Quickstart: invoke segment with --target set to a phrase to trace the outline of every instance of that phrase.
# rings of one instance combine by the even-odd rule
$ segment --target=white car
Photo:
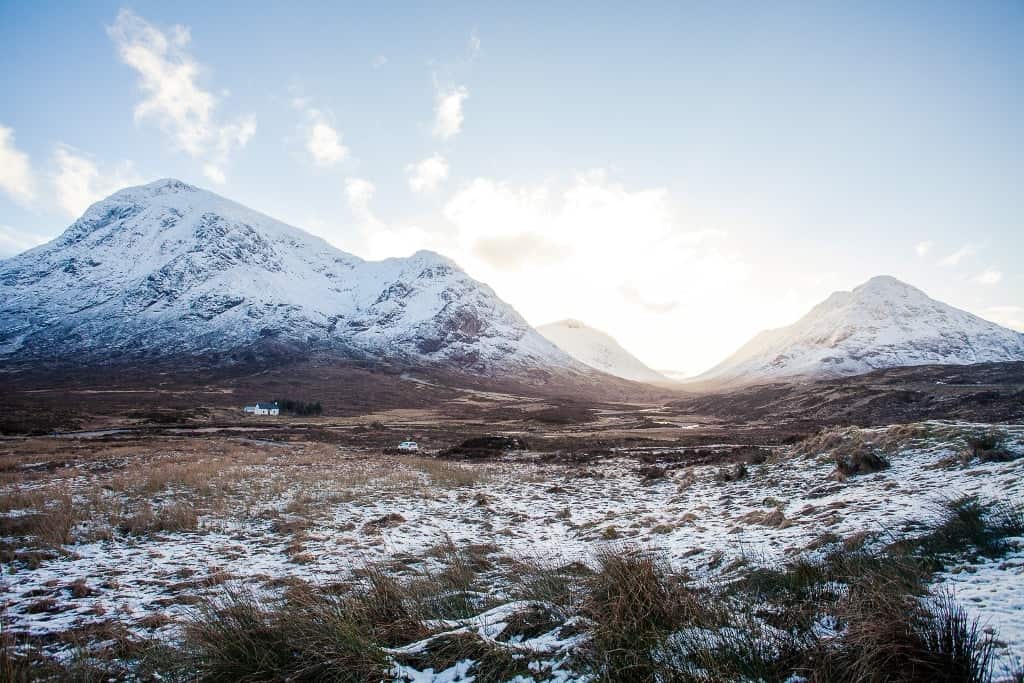
[[[398,450],[402,452],[419,452],[419,447],[416,441],[404,441],[398,444]]]

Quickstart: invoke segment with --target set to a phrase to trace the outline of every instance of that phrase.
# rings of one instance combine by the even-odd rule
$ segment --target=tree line
[[[308,402],[291,399],[277,399],[276,402],[280,411],[302,416],[318,416],[322,414],[322,406],[320,401]]]

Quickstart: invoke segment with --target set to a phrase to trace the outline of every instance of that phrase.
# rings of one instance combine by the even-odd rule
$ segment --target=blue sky
[[[1,3],[0,14],[0,257],[56,236],[90,203],[121,186],[171,176],[201,185],[322,236],[341,248],[371,259],[431,248],[451,256],[537,324],[571,316],[608,331],[653,367],[693,372],[706,368],[764,327],[787,324],[829,293],[887,272],[940,299],[1024,330],[1024,88],[1024,4],[1017,2],[701,3],[558,5],[396,4],[372,9],[311,2],[297,8],[281,3]]]

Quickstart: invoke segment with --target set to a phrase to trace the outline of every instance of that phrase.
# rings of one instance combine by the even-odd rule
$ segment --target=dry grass
[[[424,457],[402,457],[395,459],[403,466],[426,474],[432,486],[445,489],[452,488],[477,486],[487,483],[491,478],[491,470],[485,465],[465,465],[448,461]]]
[[[917,438],[919,431],[909,426],[900,426],[886,431],[881,436],[854,427],[826,429],[800,442],[793,447],[793,453],[804,457],[814,457],[825,462],[831,461],[836,465],[831,477],[835,479],[843,479],[851,476],[876,472],[888,468],[890,464],[887,455],[899,449],[900,445],[913,438]]]
[[[359,682],[379,678],[387,668],[387,659],[360,616],[341,599],[328,596],[293,593],[286,602],[269,602],[246,593],[232,592],[219,601],[203,605],[186,632],[186,640],[192,666],[200,679],[206,681],[327,680]]]
[[[193,532],[198,530],[198,517],[193,506],[185,502],[176,502],[156,508],[151,504],[147,502],[132,514],[121,521],[119,528],[123,532],[138,536],[161,532]]]
[[[60,548],[72,542],[72,532],[82,517],[83,510],[77,507],[71,492],[63,488],[39,490],[30,496],[17,495],[19,499],[14,509],[21,511],[19,515],[0,517],[0,535],[25,539],[34,538],[38,548]]]
[[[840,606],[839,614],[846,628],[838,643],[832,643],[816,662],[816,679],[842,683],[894,681],[898,683],[924,681],[956,683],[989,683],[989,668],[995,644],[991,636],[983,634],[977,620],[972,620],[951,597],[945,596],[923,603],[885,583],[859,582]]]
[[[933,567],[922,561],[926,541],[873,554],[864,548],[879,546],[867,537],[845,546],[836,537],[821,542],[822,561],[797,561],[770,571],[735,564],[725,573],[736,582],[725,586],[696,584],[655,555],[621,547],[593,557],[593,565],[510,562],[494,547],[441,544],[417,557],[401,557],[391,566],[365,567],[350,586],[319,588],[293,581],[280,599],[269,600],[230,590],[198,611],[179,658],[202,680],[366,680],[381,677],[389,648],[438,634],[438,620],[469,618],[498,603],[520,598],[543,606],[516,616],[498,640],[548,633],[568,621],[565,632],[580,632],[585,638],[570,662],[576,671],[603,681],[684,680],[700,669],[708,680],[783,680],[796,670],[814,680],[853,681],[830,669],[840,663],[866,680],[901,680],[893,672],[913,666],[933,677],[946,670],[971,682],[987,656],[988,640],[950,603],[921,604],[915,599]],[[501,464],[474,465],[416,457],[367,460],[325,444],[255,445],[214,439],[162,445],[147,453],[120,448],[112,459],[97,448],[95,462],[79,462],[74,477],[62,472],[57,486],[38,488],[34,476],[7,487],[0,504],[5,534],[35,539],[39,546],[58,547],[107,533],[136,535],[198,530],[200,516],[207,529],[214,509],[225,519],[267,520],[288,542],[286,553],[295,564],[314,560],[309,529],[337,516],[339,503],[391,496],[450,495],[470,505],[489,502],[472,488],[493,478]],[[406,663],[437,668],[471,656],[477,680],[508,680],[525,666],[500,642],[487,642],[471,634],[445,634]],[[1024,526],[1019,505],[987,508],[936,530],[938,536],[968,538],[956,547],[980,551]],[[90,583],[78,581],[46,589],[62,598],[39,594],[40,610],[58,609],[89,597]],[[818,436],[813,451],[828,443],[832,453],[865,447],[884,449],[883,441],[849,438],[842,430]],[[837,617],[844,637],[820,643],[810,628],[823,613]],[[788,523],[774,500],[746,521],[778,526]],[[926,430],[908,427],[891,436],[892,443],[923,438]],[[179,591],[191,598],[211,587],[193,581]],[[619,533],[605,521],[586,528],[591,535]],[[871,630],[871,613],[886,615],[888,630]],[[380,515],[370,528],[412,523]],[[157,629],[165,624],[159,615],[146,624]],[[670,532],[672,527],[651,525],[651,532]],[[941,556],[943,551],[928,546],[927,554]],[[558,517],[572,520],[568,506]]]
[[[626,548],[602,550],[597,556],[598,570],[588,581],[583,611],[593,623],[592,653],[596,668],[604,680],[656,680],[665,668],[657,655],[658,649],[670,633],[697,621],[702,611],[695,597],[685,586],[681,577],[673,574],[664,560],[648,552]]]

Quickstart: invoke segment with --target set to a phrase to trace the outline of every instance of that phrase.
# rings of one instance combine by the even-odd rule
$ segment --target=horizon
[[[788,327],[797,323],[810,313],[813,308],[823,303],[834,295],[841,293],[850,293],[875,281],[882,280],[889,280],[916,290],[927,297],[928,294],[913,284],[904,281],[892,275],[881,273],[872,276],[864,281],[845,289],[832,291],[822,295],[812,308],[800,313],[798,318],[777,328],[766,328],[758,333],[765,332],[770,332]],[[678,382],[684,382],[690,380],[699,380],[702,374],[715,368],[728,359],[754,338],[743,341],[740,347],[731,351],[709,366],[696,373],[687,374],[671,369],[650,368],[669,379]],[[121,188],[110,195],[87,207],[86,212],[95,205],[123,191],[133,189],[171,183],[182,183],[189,186],[195,190],[212,194],[221,199],[237,204],[230,197],[226,197],[206,188],[187,183],[176,178],[167,177],[157,179],[141,185],[135,185]],[[613,334],[590,325],[583,321],[573,318],[563,318],[538,324],[530,323],[533,328],[538,330],[543,327],[557,325],[563,323],[571,323],[580,324],[601,334],[609,336],[613,342],[619,343]],[[262,214],[272,220],[286,225],[290,228],[299,230],[310,236],[322,239],[298,226],[288,224],[274,217]],[[380,261],[398,258],[408,258],[420,252],[416,252],[408,257],[385,256],[378,259],[362,259],[366,261]],[[418,250],[437,255],[447,259],[447,256],[429,249]],[[50,241],[36,247],[45,247],[59,239],[60,234]],[[262,213],[252,207],[241,206],[247,209]],[[628,347],[623,350],[633,355]],[[335,246],[325,240],[329,246]],[[37,248],[32,246],[28,251]],[[363,258],[356,255],[357,258]],[[343,252],[350,256],[347,252]]]
[[[429,249],[447,256],[517,309],[533,327],[570,318],[607,333],[652,369],[693,376],[713,366],[760,331],[789,325],[834,291],[847,291],[879,274],[890,274],[941,301],[1012,329],[1024,330],[1024,279],[1019,266],[1024,239],[1017,195],[1024,182],[1024,97],[1016,86],[1024,75],[1024,7],[1010,2],[965,8],[914,2],[896,9],[866,5],[848,8],[662,7],[625,19],[613,8],[587,18],[570,36],[552,28],[567,17],[507,16],[497,9],[408,10],[420,21],[396,22],[387,13],[265,9],[240,33],[228,11],[196,4],[171,8],[146,2],[70,7],[55,17],[44,8],[8,5],[0,8],[0,33],[12,56],[1,69],[11,96],[0,107],[0,259],[56,237],[90,204],[123,187],[162,177],[180,178],[323,238],[339,249],[373,261]],[[46,48],[55,35],[62,38],[62,51]]]

